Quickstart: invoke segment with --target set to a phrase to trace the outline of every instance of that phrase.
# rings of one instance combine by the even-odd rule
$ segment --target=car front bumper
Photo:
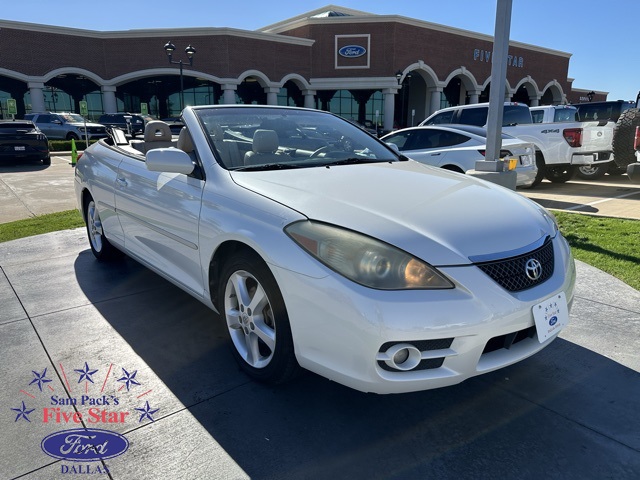
[[[289,315],[297,359],[302,367],[357,390],[384,394],[417,391],[457,384],[468,378],[513,364],[546,347],[558,334],[541,343],[536,338],[533,306],[563,291],[570,309],[575,282],[575,265],[567,243],[559,234],[554,240],[555,258],[553,277],[532,289],[510,294],[475,266],[449,267],[438,269],[456,283],[456,288],[447,290],[379,291],[357,285],[336,274],[330,274],[320,279],[308,277],[283,268],[272,267],[282,291]],[[385,368],[382,358],[389,345],[398,343],[416,345],[427,357],[432,357],[423,369],[400,371]],[[505,348],[500,347],[506,338],[518,338]]]

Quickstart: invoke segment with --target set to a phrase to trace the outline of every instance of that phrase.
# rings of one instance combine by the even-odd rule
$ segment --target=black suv
[[[99,119],[99,123],[108,127],[114,127],[119,128],[134,137],[137,135],[143,135],[145,124],[146,123],[144,117],[138,114],[124,113],[111,113],[101,115]]]
[[[616,122],[622,113],[631,108],[635,108],[635,103],[631,101],[615,100],[617,101],[607,101],[572,104],[578,111],[578,117],[579,121],[611,121]]]

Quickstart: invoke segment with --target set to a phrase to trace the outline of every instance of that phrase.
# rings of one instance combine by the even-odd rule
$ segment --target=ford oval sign
[[[549,324],[550,326],[554,326],[558,321],[558,317],[554,315],[549,320]]]
[[[52,457],[69,461],[83,461],[87,462],[96,461],[112,458],[120,455],[128,449],[129,443],[127,439],[122,435],[118,433],[110,431],[98,429],[72,429],[57,432],[49,435],[42,440],[41,447],[44,452]]]
[[[349,45],[343,47],[339,49],[338,53],[343,57],[350,58],[356,58],[364,55],[367,51],[364,47],[356,45]]]

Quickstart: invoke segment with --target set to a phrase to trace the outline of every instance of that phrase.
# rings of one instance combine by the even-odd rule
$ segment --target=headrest
[[[177,148],[187,153],[191,153],[194,149],[192,139],[187,129],[184,126],[180,131],[179,136],[177,142]]]
[[[269,130],[259,129],[254,132],[252,150],[257,153],[273,153],[277,150],[279,143],[277,133],[273,130]]]
[[[165,141],[172,142],[172,135],[171,130],[168,124],[162,121],[157,120],[153,120],[148,122],[145,127],[144,136],[144,142]]]

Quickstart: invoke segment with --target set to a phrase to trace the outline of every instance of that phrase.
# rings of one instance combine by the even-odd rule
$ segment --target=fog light
[[[399,343],[401,344],[396,344],[387,349],[385,353],[387,357],[386,364],[390,367],[397,370],[406,371],[414,369],[421,362],[421,352],[413,345],[406,343]]]
[[[400,350],[395,354],[393,358],[393,362],[398,365],[402,364],[403,363],[408,359],[409,355],[409,350],[405,348]]]

